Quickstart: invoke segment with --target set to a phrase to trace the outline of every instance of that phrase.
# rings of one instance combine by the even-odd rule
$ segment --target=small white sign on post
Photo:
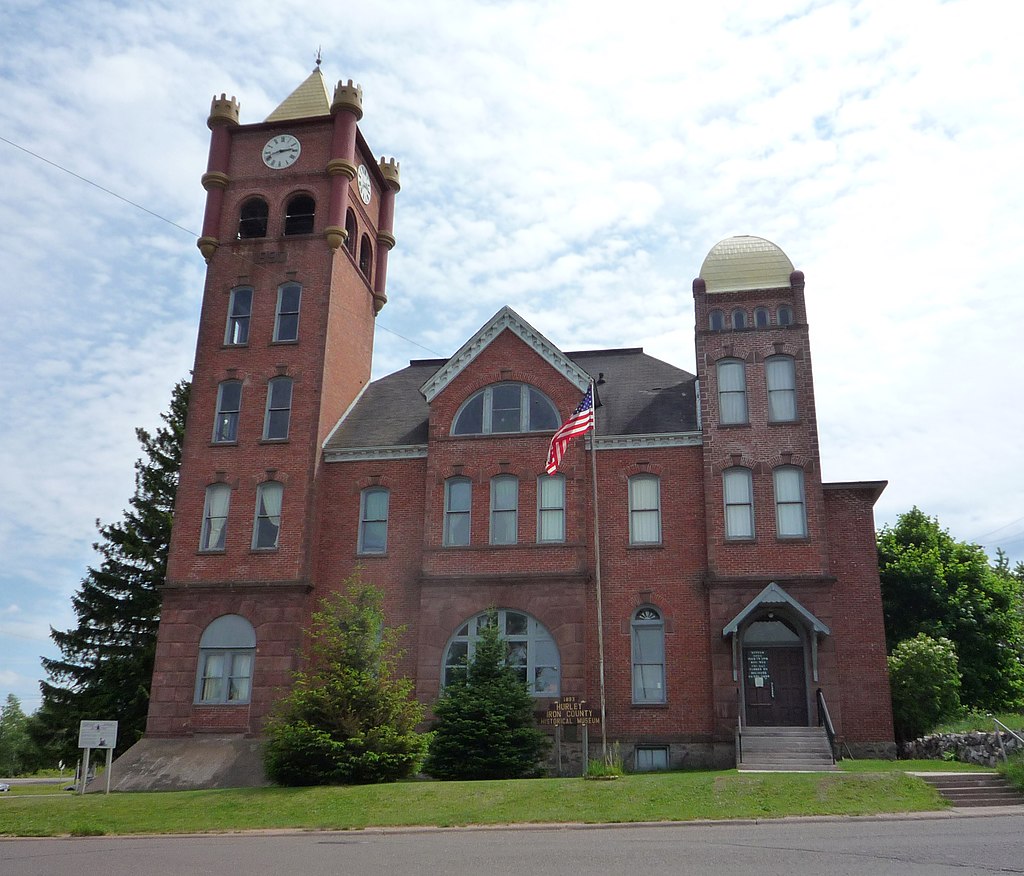
[[[91,749],[105,749],[107,753],[106,762],[106,793],[109,794],[110,788],[112,757],[113,750],[116,746],[118,726],[118,721],[81,721],[79,734],[78,747],[85,750],[84,764],[82,772],[80,794],[84,794],[88,773],[90,754]]]

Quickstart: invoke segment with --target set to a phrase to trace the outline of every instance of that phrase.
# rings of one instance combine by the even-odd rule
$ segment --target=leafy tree
[[[51,637],[61,651],[61,659],[41,659],[50,680],[41,683],[42,705],[30,723],[30,733],[50,757],[71,760],[76,756],[79,721],[86,719],[119,720],[117,755],[140,739],[145,727],[161,601],[158,587],[164,582],[190,385],[183,380],[174,387],[169,410],[161,416],[165,424],[153,434],[139,427],[135,432],[145,454],[135,464],[135,492],[121,520],[111,524],[97,524],[101,540],[93,545],[102,558],[98,567],[90,567],[72,601],[78,620],[77,627],[65,631],[51,630]]]
[[[396,647],[401,630],[384,626],[383,593],[377,588],[362,581],[358,573],[347,580],[343,589],[324,598],[306,633],[308,644],[307,668],[296,672],[291,692],[278,703],[266,729],[268,739],[264,760],[269,778],[282,785],[362,784],[391,781],[409,776],[420,766],[428,739],[414,729],[423,717],[423,708],[413,697],[413,683],[410,679],[394,677],[402,653]]]
[[[884,527],[878,535],[878,552],[887,643],[891,651],[898,643],[924,633],[936,639],[946,637],[954,644],[959,660],[962,700],[967,707],[989,710],[1009,710],[1024,706],[1024,617],[1021,612],[1022,584],[1008,569],[1005,574],[991,567],[981,547],[956,541],[937,521],[915,508],[899,517],[895,527]]]
[[[957,655],[953,643],[947,638],[934,639],[923,633],[899,643],[888,658],[888,664],[893,704],[893,714],[897,737],[902,740],[914,739],[928,732],[938,724],[955,716],[960,710],[960,680]]]
[[[499,633],[496,614],[492,614],[490,621],[479,633],[471,661],[446,686],[443,694],[434,707],[436,720],[425,769],[428,774],[441,779],[501,779],[525,777],[540,774],[539,763],[548,746],[548,737],[535,725],[534,702],[526,685],[506,662],[507,644]]]
[[[9,692],[4,706],[0,710],[0,777],[9,777],[32,771],[39,766],[39,754],[28,733],[28,718],[24,713],[17,697]]]

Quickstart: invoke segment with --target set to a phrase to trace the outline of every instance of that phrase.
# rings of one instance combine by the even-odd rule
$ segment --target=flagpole
[[[605,659],[604,646],[600,537],[596,458],[596,395],[592,395],[594,410],[594,424],[591,434],[591,444],[590,448],[594,531],[595,577],[599,666],[599,684],[601,719],[602,755],[606,762],[608,755],[607,740],[606,717]],[[595,385],[591,382],[591,393],[595,393]]]

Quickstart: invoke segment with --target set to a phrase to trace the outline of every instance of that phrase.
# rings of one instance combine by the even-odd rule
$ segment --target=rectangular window
[[[389,490],[382,488],[371,488],[362,491],[359,540],[358,551],[363,554],[382,554],[386,552],[389,503]]]
[[[752,497],[752,476],[748,468],[734,467],[725,470],[723,474],[723,486],[724,494],[726,539],[752,539],[754,535],[754,523]]]
[[[263,439],[268,440],[280,440],[287,439],[289,431],[293,380],[288,377],[280,377],[269,380]]]
[[[517,540],[518,494],[518,479],[513,476],[500,476],[491,479],[491,514],[490,543],[501,545],[515,544]]]
[[[783,466],[774,470],[773,474],[776,506],[777,530],[779,538],[802,538],[807,536],[807,527],[804,494],[804,475],[802,470],[794,466]]]
[[[639,704],[662,703],[666,702],[665,674],[664,623],[659,613],[653,608],[641,608],[635,613],[632,624],[633,702]]]
[[[223,700],[222,694],[225,666],[227,654],[223,652],[205,654],[199,698],[201,702],[219,702]]]
[[[669,765],[668,748],[661,745],[661,747],[638,747],[635,752],[635,771],[639,772],[667,770]]]
[[[629,479],[629,510],[630,544],[657,544],[661,542],[660,512],[660,486],[658,476],[638,475]]]
[[[273,341],[297,341],[298,334],[299,314],[302,286],[296,283],[288,283],[279,288]]]
[[[471,484],[468,479],[458,478],[452,478],[445,482],[445,494],[444,544],[448,546],[460,546],[470,544]]]
[[[225,345],[244,345],[248,343],[253,293],[252,288],[240,288],[231,290],[227,326],[225,336]]]
[[[538,512],[537,542],[565,542],[565,480],[562,475],[542,476],[537,481]]]
[[[718,363],[717,369],[720,415],[720,423],[724,425],[737,424],[746,424],[748,420],[745,381],[745,364],[739,359],[727,359]]]
[[[777,356],[766,359],[766,379],[768,394],[769,422],[782,422],[793,421],[797,419],[796,402],[795,371],[794,360],[788,356]]]
[[[259,485],[257,490],[256,511],[253,534],[252,548],[256,550],[271,549],[277,549],[280,529],[283,487],[279,482],[269,481]]]
[[[213,438],[213,443],[230,443],[236,441],[240,409],[240,404],[242,385],[241,381],[232,380],[222,382],[219,386]]]
[[[230,669],[228,679],[228,689],[227,698],[228,702],[248,702],[250,694],[253,656],[251,652],[230,653]]]
[[[207,487],[201,536],[200,550],[207,551],[221,551],[225,549],[226,529],[231,489],[227,484],[215,484]]]

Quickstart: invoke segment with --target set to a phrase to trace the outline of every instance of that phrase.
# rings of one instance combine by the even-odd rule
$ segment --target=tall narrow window
[[[289,200],[286,209],[284,235],[291,235],[311,234],[314,230],[315,212],[315,202],[313,198],[307,195],[296,195]]]
[[[660,613],[652,607],[642,607],[634,613],[632,622],[633,703],[662,703],[666,702],[665,687],[665,669],[664,624]]]
[[[468,478],[449,478],[445,484],[445,495],[444,544],[448,546],[457,546],[468,545],[470,541],[471,483]]]
[[[347,233],[345,245],[350,254],[355,257],[357,242],[357,233],[358,235],[357,223],[354,211],[348,207],[346,214],[345,228]]]
[[[769,422],[783,422],[795,420],[797,416],[796,403],[795,366],[792,356],[775,356],[765,359]]]
[[[725,326],[725,319],[724,314],[721,310],[715,309],[709,312],[709,328],[713,331],[722,331]]]
[[[491,479],[491,512],[490,543],[500,545],[516,544],[517,540],[518,496],[518,479],[513,476],[499,476]]]
[[[778,307],[777,316],[777,321],[779,326],[790,326],[793,322],[793,310],[787,305],[782,305]]]
[[[635,475],[629,479],[629,524],[631,544],[656,544],[661,542],[660,482],[658,477],[651,475]]]
[[[767,307],[757,307],[754,311],[754,324],[756,328],[766,328],[770,326],[770,313]]]
[[[249,328],[252,306],[253,289],[248,287],[232,289],[230,297],[227,326],[225,336],[225,345],[243,345],[248,344]]]
[[[720,423],[724,425],[735,424],[746,424],[748,421],[745,378],[745,366],[743,361],[738,359],[724,359],[717,363],[717,369],[720,415]]]
[[[249,702],[250,698],[256,642],[255,632],[251,624],[244,618],[238,615],[223,615],[208,625],[201,636],[195,695],[195,703],[208,705],[241,704]]]
[[[747,319],[745,311],[741,309],[735,309],[732,313],[732,325],[733,329],[743,329],[747,328]]]
[[[229,380],[219,383],[214,430],[212,441],[216,443],[228,443],[237,441],[237,434],[242,386],[241,380]]]
[[[226,528],[231,490],[230,486],[226,484],[214,484],[206,487],[205,502],[200,544],[200,551],[221,551],[225,549],[226,535]]]
[[[723,476],[725,515],[725,533],[727,539],[752,539],[754,534],[753,498],[752,491],[752,474],[749,468],[733,467],[725,470]]]
[[[807,536],[807,527],[804,491],[804,471],[797,466],[782,466],[775,469],[773,473],[777,523],[777,533],[780,538],[802,538]]]
[[[359,259],[359,268],[368,281],[371,279],[372,255],[372,246],[369,237],[364,234],[360,242]]]
[[[537,482],[538,511],[537,542],[565,542],[565,478],[559,474],[554,476],[541,476]]]
[[[297,283],[286,283],[279,288],[273,341],[292,341],[297,340],[298,335],[299,315],[302,287]]]
[[[385,488],[376,487],[363,490],[361,497],[360,526],[358,551],[363,554],[382,554],[386,552],[389,505],[389,491]]]
[[[277,548],[279,539],[283,490],[282,484],[275,481],[269,481],[261,484],[257,487],[256,508],[252,544],[252,548],[256,550]]]
[[[267,204],[262,198],[254,197],[245,201],[241,206],[238,230],[238,239],[253,239],[265,237],[267,233],[268,217],[269,213]]]
[[[267,405],[265,418],[263,439],[268,440],[282,440],[288,438],[290,419],[293,380],[289,377],[278,377],[270,380],[268,384]]]

